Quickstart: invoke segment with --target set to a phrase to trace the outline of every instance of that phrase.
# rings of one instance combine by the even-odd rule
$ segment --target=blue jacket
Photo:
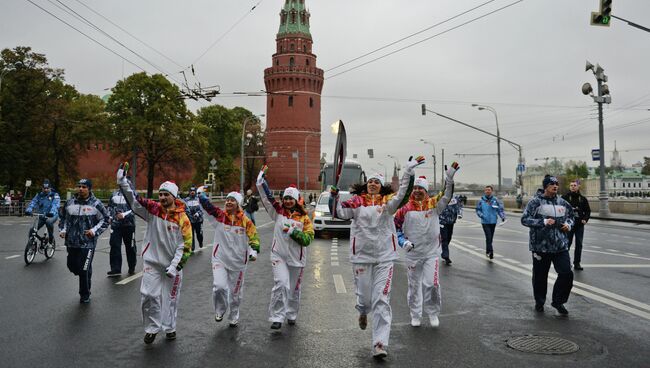
[[[35,211],[39,213],[44,214],[51,213],[53,217],[57,217],[60,205],[60,195],[51,188],[50,193],[47,194],[43,192],[38,193],[32,200],[28,206],[25,212],[30,212]]]
[[[91,193],[89,197],[85,200],[81,200],[76,197],[71,198],[66,202],[59,225],[60,232],[65,232],[65,243],[66,247],[77,248],[95,248],[98,239],[100,235],[108,226],[109,214],[101,202]],[[91,230],[95,233],[91,239],[83,233],[87,230]]]
[[[455,196],[447,205],[446,207],[439,216],[439,221],[441,225],[445,225],[454,224],[459,216],[462,217],[463,213],[463,206],[462,201],[459,200],[458,196]]]
[[[556,253],[568,250],[568,239],[567,234],[561,230],[562,225],[566,223],[571,229],[574,224],[574,217],[571,205],[565,200],[558,196],[551,198],[544,197],[544,194],[538,194],[530,200],[525,209],[521,221],[522,225],[529,227],[529,250],[533,252],[548,253]],[[544,219],[555,219],[555,225],[544,225]]]
[[[130,227],[135,227],[135,218],[134,214],[121,191],[122,190],[116,190],[112,195],[109,201],[108,208],[111,220],[111,228]],[[120,220],[116,217],[119,212],[125,214],[124,218]]]
[[[199,197],[195,195],[196,196],[190,196],[186,197],[183,201],[185,202],[186,206],[186,213],[191,223],[195,224],[198,223],[202,223],[203,219],[202,208],[200,204]]]
[[[485,195],[477,202],[476,211],[477,216],[481,219],[481,224],[496,224],[498,219],[497,216],[504,220],[505,220],[505,214],[504,210],[503,205],[494,195],[489,198],[488,199]]]

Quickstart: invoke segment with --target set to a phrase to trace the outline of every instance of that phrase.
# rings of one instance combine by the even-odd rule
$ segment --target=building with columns
[[[282,189],[294,183],[301,189],[315,190],[319,188],[318,178],[320,170],[321,98],[324,76],[324,71],[316,66],[317,57],[312,51],[313,40],[310,31],[310,14],[305,5],[305,0],[286,0],[280,15],[280,26],[276,38],[276,51],[272,58],[272,66],[264,70],[264,79],[267,95],[266,118],[267,116],[265,158],[269,169],[267,177],[271,189]]]

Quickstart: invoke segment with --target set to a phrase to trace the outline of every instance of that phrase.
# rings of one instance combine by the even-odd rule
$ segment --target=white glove
[[[266,171],[268,170],[268,166],[266,165],[264,165],[260,171],[258,175],[256,183],[259,185],[260,185],[264,182],[265,178]]]
[[[503,226],[507,221],[507,219],[502,219],[502,222],[498,223],[497,227],[498,226]]]
[[[167,267],[165,271],[166,275],[171,278],[175,277],[177,274],[177,270],[175,266],[170,265],[170,266]]]
[[[119,185],[123,179],[128,171],[129,167],[129,163],[128,162],[124,162],[119,165],[116,175],[116,180]]]
[[[411,156],[405,165],[405,172],[410,173],[408,174],[413,175],[415,167],[419,166],[425,162],[425,160],[424,156],[419,156],[414,159],[413,160],[413,156]]]
[[[256,261],[258,253],[256,251],[249,247],[249,260],[252,261]]]
[[[407,240],[406,240],[403,245],[403,248],[408,252],[409,252],[415,248],[415,246],[411,241]]]
[[[199,186],[196,191],[197,195],[205,192],[205,186]]]
[[[459,166],[457,162],[453,162],[451,165],[451,167],[447,168],[445,175],[446,182],[447,181],[453,182],[453,180],[455,173],[459,170]]]

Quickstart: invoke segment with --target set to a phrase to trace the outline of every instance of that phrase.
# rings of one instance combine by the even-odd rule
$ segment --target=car
[[[349,232],[351,225],[351,220],[347,220],[333,219],[329,210],[328,204],[330,197],[330,193],[327,191],[321,193],[315,203],[315,208],[313,214],[313,224],[316,237],[320,237],[323,232]],[[341,201],[346,201],[352,197],[351,193],[347,191],[339,191],[339,197]]]

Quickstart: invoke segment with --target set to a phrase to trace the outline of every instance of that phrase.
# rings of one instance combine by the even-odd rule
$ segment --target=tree
[[[650,175],[650,157],[644,157],[644,163],[642,169],[642,174],[645,175]]]
[[[237,107],[231,109],[218,105],[212,105],[199,110],[197,114],[197,120],[208,128],[207,138],[208,142],[207,154],[202,161],[197,164],[197,172],[196,179],[200,180],[208,170],[208,162],[213,158],[217,161],[216,180],[216,190],[222,190],[229,187],[238,186],[240,169],[236,159],[240,156],[242,127],[245,120],[247,120],[246,130],[249,137],[245,137],[245,156],[263,156],[263,138],[260,134],[261,129],[258,118],[245,108]],[[248,175],[248,183],[256,169],[255,165],[260,162],[254,158],[245,160],[245,171]]]
[[[26,179],[34,179],[36,183],[48,177],[56,189],[64,184],[76,179],[78,155],[85,145],[87,139],[97,136],[103,115],[103,104],[97,97],[80,95],[73,86],[64,83],[63,70],[49,67],[45,56],[31,51],[30,47],[17,47],[13,50],[7,49],[2,50],[0,61],[0,72],[2,76],[0,94],[0,128],[3,133],[0,137],[0,183],[7,183],[9,187],[15,188],[22,185]]]
[[[109,114],[109,121],[115,157],[125,157],[131,155],[134,149],[137,149],[139,159],[146,165],[147,175],[147,195],[152,197],[155,172],[166,167],[179,168],[187,167],[187,162],[201,160],[207,144],[205,126],[196,121],[188,110],[178,88],[170,83],[165,77],[159,74],[149,76],[144,73],[138,73],[118,82],[112,90],[113,94],[109,98],[106,109]]]

